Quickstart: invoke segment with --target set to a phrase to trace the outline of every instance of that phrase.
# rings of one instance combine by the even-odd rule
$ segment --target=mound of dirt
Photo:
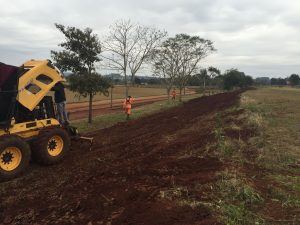
[[[26,175],[13,181],[1,184],[0,195],[0,220],[4,224],[80,224],[131,225],[156,225],[219,224],[215,216],[202,204],[195,206],[193,202],[199,202],[207,196],[201,188],[203,192],[187,193],[184,188],[213,183],[216,179],[215,174],[225,168],[223,164],[218,158],[204,155],[207,144],[215,142],[214,130],[216,125],[214,114],[235,104],[239,99],[239,92],[231,92],[211,96],[207,96],[192,100],[179,107],[160,112],[138,120],[121,123],[109,128],[89,133],[96,140],[93,149],[89,152],[89,147],[79,143],[73,143],[73,150],[66,160],[59,165],[48,167],[42,167],[33,164]],[[195,151],[199,156],[195,156]]]

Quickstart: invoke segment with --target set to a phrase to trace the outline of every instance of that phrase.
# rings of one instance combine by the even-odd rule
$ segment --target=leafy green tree
[[[201,84],[201,82],[197,76],[197,74],[189,76],[187,85],[190,86],[200,86]]]
[[[245,87],[252,86],[254,83],[254,81],[252,77],[251,76],[247,76],[247,74],[244,78],[244,85]]]
[[[196,73],[200,63],[200,61],[207,57],[210,54],[216,50],[213,45],[212,41],[202,38],[198,36],[192,36],[185,34],[178,34],[173,38],[168,38],[169,43],[173,46],[174,53],[179,60],[179,63],[177,69],[177,77],[176,81],[180,91],[179,95],[179,99],[181,102],[182,90],[184,90],[189,76]]]
[[[92,104],[94,96],[98,93],[101,93],[106,96],[109,96],[109,92],[108,90],[111,86],[111,84],[108,79],[106,79],[98,74],[93,72],[94,73],[88,74],[74,74],[70,75],[69,79],[68,79],[70,83],[70,90],[76,92],[78,92],[81,96],[85,97],[89,97],[89,118],[88,122],[91,123],[92,121]]]
[[[93,33],[92,29],[88,28],[81,30],[77,28],[73,27],[66,27],[60,24],[55,24],[57,29],[64,34],[66,40],[58,45],[64,49],[61,51],[51,51],[51,56],[55,62],[56,66],[63,71],[72,71],[74,75],[71,76],[69,80],[70,84],[71,90],[77,92],[81,95],[85,97],[89,96],[89,115],[88,122],[91,123],[92,121],[92,100],[96,93],[102,93],[106,95],[108,93],[109,83],[105,80],[99,75],[95,73],[95,63],[100,61],[99,56],[101,52],[101,45],[97,35]]]
[[[241,88],[253,85],[253,79],[251,76],[247,76],[243,73],[245,72],[241,72],[236,69],[231,69],[227,71],[226,72],[223,79],[224,79],[224,89],[226,90],[230,90],[234,88],[235,87],[239,87]]]
[[[281,85],[279,86],[283,85],[287,85],[287,83],[286,79],[280,78],[271,78],[270,82],[272,86],[273,85]]]
[[[207,70],[211,79],[212,79],[220,75],[221,74],[220,70],[214,67],[210,66]]]
[[[298,74],[292,74],[289,78],[290,85],[295,86],[295,85],[299,85],[300,83],[300,78]]]
[[[203,39],[198,36],[192,36],[185,34],[178,34],[174,37],[171,37],[164,41],[160,47],[155,53],[156,56],[159,55],[158,60],[155,61],[155,71],[158,73],[167,75],[169,81],[175,82],[178,87],[180,92],[179,99],[181,102],[182,90],[184,90],[190,76],[195,74],[199,66],[200,61],[204,58],[208,56],[211,52],[215,51],[213,44],[210,40]]]
[[[230,90],[234,88],[232,87],[238,87],[240,82],[240,76],[241,76],[240,72],[236,69],[231,69],[227,71],[226,72],[224,76],[224,89],[226,90]]]

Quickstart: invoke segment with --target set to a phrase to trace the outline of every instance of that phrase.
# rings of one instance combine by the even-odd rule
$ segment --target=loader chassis
[[[69,150],[71,136],[77,134],[77,129],[73,127],[66,127],[60,124],[55,115],[55,111],[52,97],[47,95],[55,84],[63,80],[62,74],[55,68],[49,60],[39,61],[32,60],[24,63],[21,67],[10,66],[0,63],[0,181],[8,180],[18,176],[25,171],[32,156],[36,161],[47,165],[54,164],[62,160]]]

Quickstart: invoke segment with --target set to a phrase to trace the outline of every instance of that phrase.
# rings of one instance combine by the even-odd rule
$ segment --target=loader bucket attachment
[[[76,127],[71,126],[69,125],[65,125],[64,128],[69,134],[72,139],[73,140],[81,142],[88,142],[89,144],[89,150],[92,150],[92,146],[94,142],[94,139],[92,137],[88,137],[80,135]]]

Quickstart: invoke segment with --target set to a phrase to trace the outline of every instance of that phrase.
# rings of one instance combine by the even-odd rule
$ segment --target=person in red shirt
[[[124,101],[123,104],[123,108],[126,114],[126,119],[128,120],[131,113],[132,104],[134,100],[132,96],[128,96]]]

